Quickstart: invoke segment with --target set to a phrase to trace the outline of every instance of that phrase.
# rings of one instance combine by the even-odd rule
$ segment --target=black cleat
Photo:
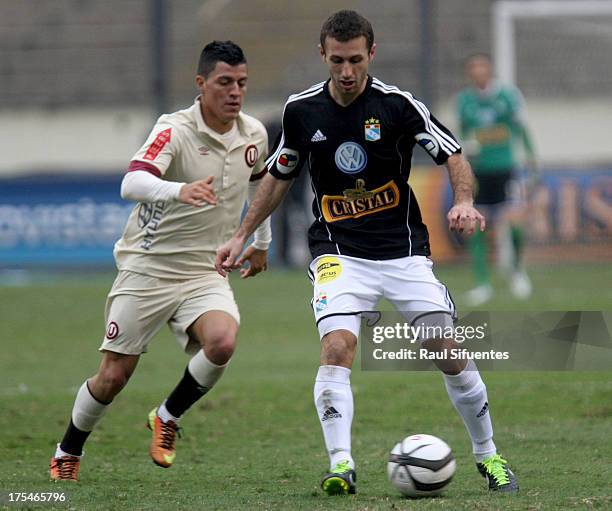
[[[332,471],[324,477],[321,483],[321,487],[326,494],[331,495],[337,495],[356,494],[356,472],[352,469],[347,461],[342,461],[336,465]]]
[[[508,466],[507,461],[497,453],[481,462],[476,464],[477,468],[481,475],[487,479],[489,484],[489,490],[504,493],[518,493],[519,487],[516,477]]]

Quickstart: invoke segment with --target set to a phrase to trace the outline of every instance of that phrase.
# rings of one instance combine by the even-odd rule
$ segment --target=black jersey
[[[313,257],[325,254],[336,254],[376,260],[390,259],[413,255],[430,255],[427,227],[423,223],[417,201],[408,183],[413,147],[418,142],[438,165],[445,163],[449,156],[460,151],[460,146],[450,132],[430,114],[427,108],[409,93],[387,85],[375,78],[369,77],[365,91],[347,107],[340,106],[330,95],[327,82],[322,82],[298,94],[290,96],[285,105],[282,122],[282,130],[266,163],[270,174],[279,179],[290,179],[297,176],[304,163],[308,161],[314,194],[313,209],[315,220],[309,230],[309,247]]]

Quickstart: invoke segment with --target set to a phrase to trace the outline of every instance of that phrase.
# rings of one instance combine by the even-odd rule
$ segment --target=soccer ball
[[[387,468],[388,476],[394,487],[407,497],[429,497],[439,495],[449,484],[455,472],[456,464],[449,446],[443,441],[435,436],[424,434],[418,434],[407,437],[395,445],[390,454]]]

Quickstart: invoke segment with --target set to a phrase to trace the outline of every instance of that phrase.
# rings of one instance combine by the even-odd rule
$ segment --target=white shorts
[[[421,313],[430,312],[441,312],[450,325],[456,317],[455,305],[445,285],[438,281],[432,270],[433,262],[425,256],[413,256],[388,260],[372,260],[336,255],[324,255],[316,258],[310,265],[308,273],[314,289],[312,305],[319,333],[321,338],[331,331],[342,329],[349,330],[358,338],[362,313],[376,310],[379,300],[384,297],[392,303],[394,307],[411,321]]]
[[[107,299],[105,312],[106,334],[100,349],[130,355],[139,355],[147,351],[147,345],[166,322],[181,346],[188,354],[195,354],[200,348],[199,343],[188,336],[187,330],[191,324],[207,311],[218,310],[228,313],[239,323],[240,317],[228,280],[213,271],[203,276],[187,280],[161,279],[129,271],[119,271]]]

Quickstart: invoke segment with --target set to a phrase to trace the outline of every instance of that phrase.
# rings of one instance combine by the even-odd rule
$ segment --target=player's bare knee
[[[124,365],[117,365],[113,367],[107,373],[107,380],[112,387],[120,390],[126,385],[130,378],[133,372],[131,368]]]
[[[446,374],[458,374],[466,367],[466,360],[452,356],[453,352],[462,349],[460,345],[454,339],[445,336],[446,329],[453,327],[452,317],[448,312],[433,312],[425,314],[419,313],[418,317],[412,320],[411,324],[416,327],[420,328],[421,334],[418,339],[421,341],[421,347],[426,349],[431,353],[439,354],[434,360],[437,367]]]
[[[89,384],[90,390],[94,396],[101,401],[110,401],[124,388],[135,369],[138,362],[139,357],[134,355],[126,355],[105,351],[97,374],[89,380]]]
[[[357,345],[357,338],[351,332],[345,331],[334,331],[325,335],[322,340],[321,355],[321,361],[322,365],[334,365],[351,368]]]
[[[434,362],[439,369],[446,374],[452,375],[459,374],[467,366],[467,360],[461,358],[455,359],[450,355],[454,350],[458,350],[462,348],[457,342],[452,339],[428,339],[422,342],[422,346],[431,352],[438,353],[444,353],[443,358],[435,359]]]
[[[213,363],[219,365],[224,365],[229,361],[233,354],[236,347],[236,340],[239,326],[236,320],[225,312],[217,311],[210,311],[200,316],[189,328],[187,332],[190,337],[199,343],[202,348],[207,359]]]
[[[441,371],[446,374],[451,375],[456,375],[462,372],[465,368],[467,364],[467,360],[444,360],[442,361],[436,361],[436,364]]]
[[[231,333],[226,333],[213,337],[215,338],[208,339],[204,346],[204,351],[208,359],[215,364],[220,365],[226,364],[232,356],[236,347],[236,336]]]
[[[125,386],[129,379],[129,374],[117,367],[107,367],[101,369],[94,377],[89,380],[89,384],[90,390],[94,397],[100,401],[105,402],[110,402]]]

